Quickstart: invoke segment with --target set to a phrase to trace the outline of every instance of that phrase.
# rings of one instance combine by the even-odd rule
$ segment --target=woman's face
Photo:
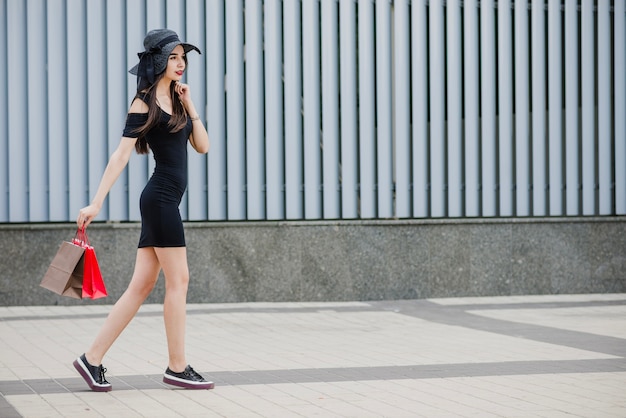
[[[165,78],[175,81],[181,81],[184,71],[186,67],[185,57],[185,53],[182,45],[177,45],[172,51],[168,59],[167,66],[165,72]]]

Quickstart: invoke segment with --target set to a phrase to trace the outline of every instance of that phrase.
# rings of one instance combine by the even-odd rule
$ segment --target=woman
[[[187,185],[187,140],[198,153],[207,153],[209,148],[208,135],[192,101],[189,86],[180,82],[187,65],[186,53],[192,50],[201,53],[197,47],[180,41],[176,33],[168,29],[151,30],[144,39],[145,51],[138,54],[141,61],[128,72],[138,76],[137,94],[130,107],[123,135],[116,151],[112,154],[92,203],[79,211],[77,221],[78,227],[87,227],[99,212],[106,196],[129,160],[133,147],[139,153],[153,152],[156,163],[155,169],[140,198],[142,226],[133,276],[126,290],[114,306],[89,349],[74,361],[74,366],[93,391],[111,391],[111,385],[104,376],[106,370],[101,363],[105,354],[134,316],[154,287],[162,268],[165,278],[164,318],[169,358],[169,363],[163,377],[163,382],[184,388],[211,389],[215,386],[195,372],[186,362],[184,346],[186,313],[186,299],[189,276],[183,227],[178,207]]]

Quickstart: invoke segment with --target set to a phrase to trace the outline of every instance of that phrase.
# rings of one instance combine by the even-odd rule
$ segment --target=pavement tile
[[[194,368],[217,384],[211,391],[188,391],[170,387],[161,381],[167,358],[161,304],[144,305],[104,359],[113,392],[92,393],[70,364],[92,340],[111,307],[105,305],[0,307],[0,417],[279,417],[622,417],[626,415],[626,294],[602,295],[565,295],[463,298],[402,301],[350,302],[202,304],[188,306],[187,355]]]

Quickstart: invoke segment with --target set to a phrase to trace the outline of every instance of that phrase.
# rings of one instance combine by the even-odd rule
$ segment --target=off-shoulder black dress
[[[187,143],[192,130],[192,123],[189,117],[185,127],[179,131],[174,133],[169,132],[168,123],[171,115],[160,109],[160,122],[147,133],[145,137],[152,152],[156,163],[154,171],[143,191],[140,198],[141,226],[141,233],[138,247],[182,247],[186,245],[183,226],[179,209],[179,205],[187,186]],[[135,139],[139,135],[133,131],[147,122],[147,113],[128,113],[123,136]],[[139,95],[137,97],[145,101],[145,96]]]

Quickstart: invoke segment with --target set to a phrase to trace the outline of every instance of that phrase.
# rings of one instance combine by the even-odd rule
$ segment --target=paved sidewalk
[[[161,383],[167,360],[161,305],[145,305],[108,354],[104,362],[113,391],[106,393],[91,393],[71,363],[88,345],[111,307],[88,305],[76,307],[0,307],[0,417],[302,417],[626,417],[626,294],[441,299],[432,300],[335,303],[263,303],[188,305],[187,356],[194,369],[216,382],[214,391],[179,390]]]

